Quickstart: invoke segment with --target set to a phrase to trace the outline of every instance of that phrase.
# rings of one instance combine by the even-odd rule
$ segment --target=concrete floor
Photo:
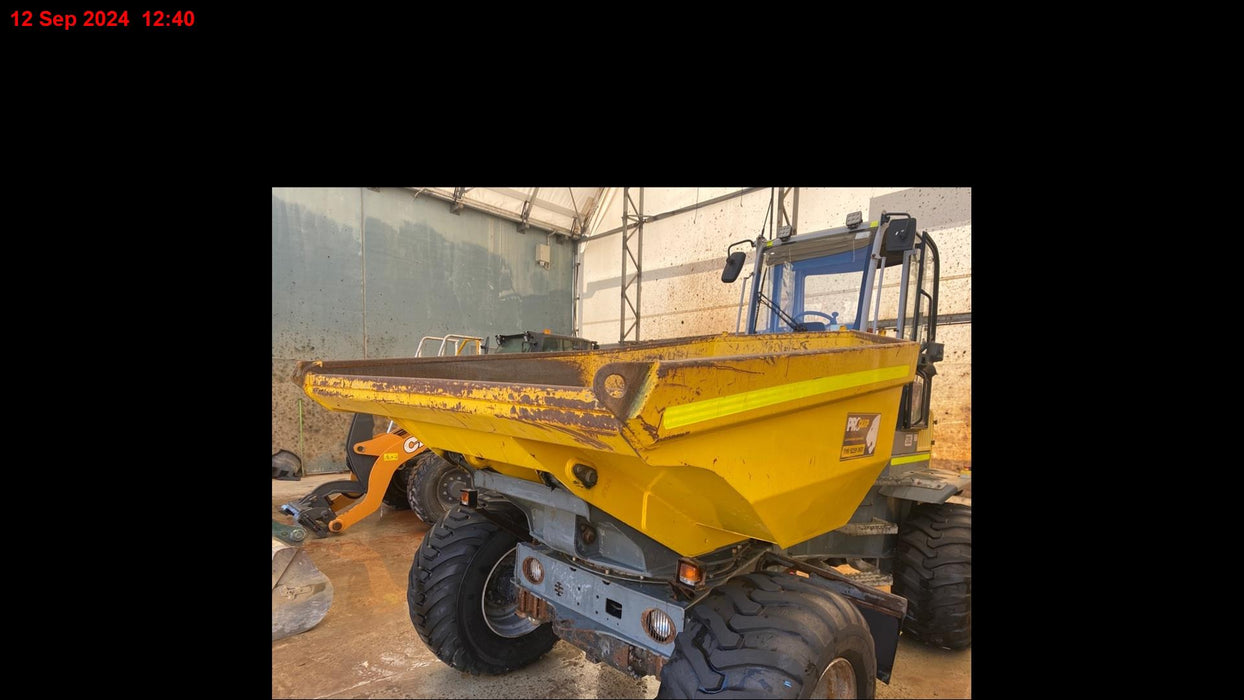
[[[445,665],[428,650],[412,627],[405,598],[410,563],[428,527],[411,512],[383,508],[340,535],[307,541],[303,548],[335,587],[332,605],[324,619],[314,629],[272,643],[272,698],[654,698],[660,684],[656,678],[634,679],[606,665],[588,662],[581,651],[561,641],[536,664],[504,676],[470,676]],[[955,652],[930,648],[902,637],[891,684],[877,683],[877,698],[969,698],[971,686],[971,649]],[[291,518],[279,513],[279,505],[302,496],[318,485],[341,475],[313,475],[296,482],[272,481],[272,518],[287,524]]]

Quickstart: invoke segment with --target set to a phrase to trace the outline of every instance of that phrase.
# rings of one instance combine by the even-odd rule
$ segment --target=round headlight
[[[664,644],[671,642],[677,633],[673,620],[667,613],[658,609],[648,609],[642,615],[641,621],[643,629],[651,638],[659,643]]]
[[[522,569],[525,577],[532,583],[537,584],[542,583],[544,576],[543,567],[537,559],[533,557],[528,557],[524,560]]]

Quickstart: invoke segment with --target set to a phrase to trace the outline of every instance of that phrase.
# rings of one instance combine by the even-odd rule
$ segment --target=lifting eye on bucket
[[[582,483],[584,488],[589,489],[593,488],[597,484],[598,475],[596,470],[588,465],[580,464],[575,464],[571,471],[575,477]]]

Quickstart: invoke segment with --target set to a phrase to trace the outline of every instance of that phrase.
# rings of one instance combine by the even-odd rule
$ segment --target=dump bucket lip
[[[408,393],[457,399],[475,390],[498,394],[498,398],[537,408],[552,408],[596,413],[606,412],[619,418],[639,387],[640,379],[649,375],[664,378],[679,370],[703,367],[728,372],[739,371],[727,365],[755,358],[755,353],[675,359],[621,360],[602,364],[584,384],[553,384],[529,382],[501,382],[484,380],[416,377],[394,375],[341,373],[332,370],[376,366],[367,361],[315,362],[300,370],[300,385],[323,395],[349,398],[346,383],[361,383],[371,391],[396,394]],[[865,345],[806,349],[782,352],[783,357],[799,357],[876,352]],[[627,378],[627,391],[620,397],[611,396],[604,386],[605,381],[614,374]],[[915,341],[886,339],[897,346]]]
[[[451,357],[414,357],[342,360],[304,360],[297,363],[292,380],[298,384],[304,384],[306,375],[356,377],[360,375],[335,370],[374,368],[380,370],[387,366],[416,364],[429,366],[452,363],[481,363],[513,361],[513,358],[531,359],[532,354],[503,354]],[[610,354],[695,344],[714,339],[755,339],[757,344],[774,337],[796,340],[822,340],[826,332],[811,331],[798,333],[748,334],[726,334],[684,337],[640,342],[632,345],[605,347],[594,350],[572,351],[556,353],[557,358],[566,358],[577,355],[606,356]],[[869,342],[858,345],[842,345],[784,350],[781,355],[801,355],[845,352],[865,349],[878,345],[890,345],[917,344],[911,340],[845,329],[837,332]],[[689,367],[698,362],[709,363],[753,357],[761,353],[735,353],[728,355],[713,355],[685,358],[620,358],[612,362],[677,364]],[[553,386],[586,386],[583,384],[550,384],[538,382],[500,382],[484,380],[447,380],[460,381],[489,385]],[[402,375],[387,375],[376,372],[365,376],[377,379],[413,379]]]
[[[407,394],[471,403],[480,399],[469,398],[472,393],[490,395],[490,400],[537,410],[549,409],[610,417],[624,422],[632,418],[633,401],[651,377],[659,381],[681,371],[703,368],[723,372],[747,371],[731,365],[747,363],[766,353],[753,352],[674,358],[629,358],[624,354],[614,359],[608,356],[619,349],[587,351],[607,360],[572,384],[540,382],[507,381],[383,374],[385,366],[429,366],[452,362],[477,362],[490,356],[475,356],[467,358],[387,358],[375,360],[307,361],[299,363],[296,376],[305,392],[347,400],[360,388],[374,394],[390,394],[391,400],[379,399],[382,404],[410,405],[398,397]],[[878,366],[885,366],[877,347],[898,352],[905,347],[915,346],[915,341],[855,331],[842,331],[865,343],[818,345],[767,353],[787,358],[827,357],[849,354],[872,354],[878,357]],[[824,332],[755,335],[731,334],[648,341],[655,348],[733,338],[756,338],[757,345],[777,335],[795,344],[807,340],[825,342]],[[612,394],[605,384],[608,379],[619,375],[626,388],[621,395]],[[496,362],[508,362],[521,355],[500,355]]]
[[[823,378],[801,379],[796,385],[816,383],[816,387],[796,386],[786,382],[686,400],[673,407],[681,410],[696,405],[701,406],[687,415],[714,414],[677,425],[666,425],[663,416],[650,416],[648,394],[655,384],[684,371],[757,374],[753,364],[767,353],[753,352],[724,355],[697,355],[693,357],[633,359],[608,355],[590,374],[585,370],[577,384],[567,384],[379,374],[384,365],[404,362],[401,358],[308,363],[302,367],[305,391],[318,399],[332,402],[335,410],[361,410],[360,403],[369,403],[371,412],[384,413],[387,405],[395,417],[411,410],[475,414],[490,413],[497,418],[523,423],[542,422],[548,429],[570,431],[591,447],[604,449],[605,435],[621,435],[632,449],[649,449],[653,443],[683,434],[680,425],[698,423],[794,401],[882,381],[891,383],[901,377],[864,378],[854,385],[840,387],[820,386],[838,373],[826,373]],[[861,343],[825,344],[824,333],[781,334],[797,344],[808,338],[821,341],[812,347],[770,349],[777,362],[818,362],[818,358],[860,354],[871,358],[855,374],[901,370],[902,381],[910,381],[914,366],[904,361],[896,365],[887,360],[894,353],[903,354],[916,345],[914,341],[849,331]],[[644,435],[632,423],[644,413],[649,416],[640,422]],[[711,342],[723,336],[702,336],[698,342]],[[679,338],[658,344],[697,342]],[[755,406],[735,406],[740,402],[757,402]],[[339,370],[363,370],[354,375]],[[432,423],[452,424],[439,418]],[[612,379],[620,388],[606,385]],[[426,358],[429,362],[448,358]],[[717,405],[731,407],[726,412]]]
[[[625,344],[606,345],[594,350],[581,350],[534,354],[538,356],[565,358],[581,355],[605,355],[703,343],[712,340],[744,340],[759,344],[777,337],[796,340],[823,340],[830,332],[820,331],[746,334],[742,333],[725,333],[651,340]],[[295,383],[302,383],[307,373],[317,369],[347,369],[416,363],[423,365],[433,365],[455,363],[486,363],[521,357],[530,358],[532,354],[504,353],[500,354],[442,357],[410,357],[340,360],[329,360],[319,359],[298,361],[292,378]],[[915,343],[911,340],[847,329],[831,332],[864,340],[871,344]],[[864,347],[849,345],[812,349],[819,353],[843,348]],[[719,355],[708,358],[686,358],[691,359],[717,359],[745,356],[749,353],[740,353],[733,355]],[[687,360],[664,360],[657,358],[637,361],[654,361],[671,362]],[[801,349],[788,352],[803,352]]]

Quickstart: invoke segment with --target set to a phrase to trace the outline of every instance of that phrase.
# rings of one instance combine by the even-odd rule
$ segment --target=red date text
[[[85,11],[77,14],[46,11],[34,12],[26,10],[18,10],[9,14],[14,27],[32,27],[53,28],[67,30],[78,27],[130,27],[128,11],[103,10]],[[159,10],[141,12],[142,23],[136,25],[142,27],[193,27],[195,23],[194,11],[178,10],[169,13]]]

